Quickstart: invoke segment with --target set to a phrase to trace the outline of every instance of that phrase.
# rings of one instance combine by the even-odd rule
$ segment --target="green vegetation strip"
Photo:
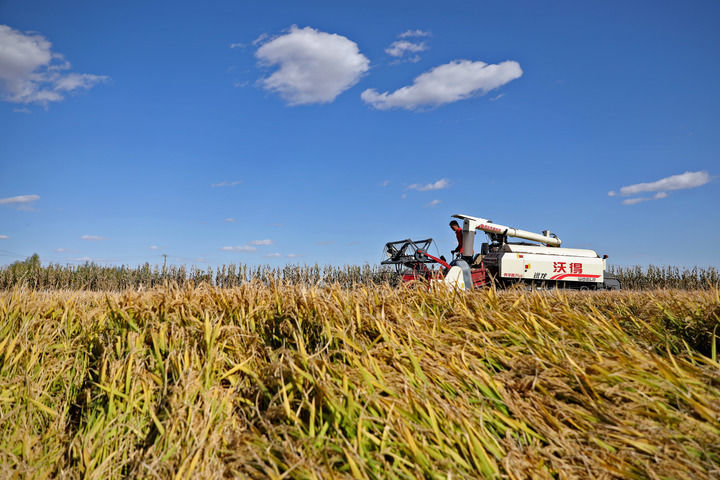
[[[164,287],[142,292],[107,293],[75,291],[39,292],[18,287],[0,294],[0,478],[478,478],[672,478],[707,479],[720,477],[720,367],[717,356],[720,310],[718,291],[564,292],[483,291],[462,293],[381,286],[346,288],[251,282],[230,290],[212,287]]]
[[[202,284],[226,288],[234,288],[249,282],[259,282],[267,286],[277,283],[289,285],[318,286],[338,285],[345,287],[369,286],[383,284],[398,285],[401,277],[389,266],[353,265],[340,266],[324,265],[288,265],[281,267],[240,265],[231,264],[203,270],[193,266],[189,268],[175,265],[161,266],[146,264],[134,267],[128,266],[104,266],[92,263],[73,265],[52,264],[43,266],[39,256],[35,254],[26,259],[0,268],[0,291],[24,286],[33,289],[61,289],[101,291],[122,291],[126,289],[146,289],[171,284],[183,287],[198,287]],[[715,290],[720,288],[720,274],[714,267],[700,268],[657,267],[651,265],[647,267],[610,267],[610,272],[621,282],[622,288],[640,290],[666,288],[689,290]]]

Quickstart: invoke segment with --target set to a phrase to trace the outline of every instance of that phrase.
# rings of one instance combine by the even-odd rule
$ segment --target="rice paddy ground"
[[[720,366],[717,355],[720,315],[720,296],[716,289],[691,291],[549,292],[503,291],[451,292],[381,286],[340,288],[250,282],[235,288],[165,286],[141,292],[34,291],[22,287],[0,291],[0,478],[374,478],[703,479],[720,478]]]

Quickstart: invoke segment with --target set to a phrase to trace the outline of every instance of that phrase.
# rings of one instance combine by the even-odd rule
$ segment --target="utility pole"
[[[166,270],[166,266],[167,254],[162,254],[163,258],[164,256],[163,269],[162,268],[163,274],[164,274]]]

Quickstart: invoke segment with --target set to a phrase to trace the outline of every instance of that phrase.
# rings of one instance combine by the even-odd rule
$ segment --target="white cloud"
[[[249,242],[244,245],[232,246],[227,246],[221,247],[221,250],[226,251],[249,252],[254,252],[258,250],[257,246],[266,246],[273,245],[273,240],[269,239],[263,239],[261,240],[254,240]]]
[[[385,180],[379,185],[382,187],[387,187],[390,183],[390,181],[389,180]]]
[[[16,113],[21,113],[30,114],[32,113],[30,109],[24,107],[22,108],[14,108],[12,111]]]
[[[622,201],[622,205],[632,205],[651,200],[657,200],[667,198],[669,191],[697,188],[710,182],[711,178],[707,171],[688,172],[688,171],[681,174],[669,176],[653,182],[640,183],[624,186],[619,189],[619,195],[624,196],[628,196],[646,193],[656,193],[651,197],[641,197],[629,198]],[[612,197],[618,195],[618,192],[612,190],[607,193]]]
[[[82,235],[80,238],[84,240],[91,241],[99,241],[106,240],[107,238],[102,236],[94,235]]]
[[[261,246],[266,246],[273,245],[273,240],[269,239],[263,239],[261,240],[254,240],[249,242],[248,245]]]
[[[155,245],[153,245],[149,247],[151,250],[159,250],[159,246]]]
[[[241,245],[239,246],[225,246],[221,248],[221,250],[226,251],[234,251],[249,252],[253,252],[257,250],[257,247],[248,245]]]
[[[299,258],[303,256],[300,254],[291,253],[286,256],[289,258]]]
[[[433,207],[441,203],[441,201],[436,199],[434,200],[433,200],[427,204],[426,203],[426,207]]]
[[[447,178],[443,178],[435,182],[423,185],[421,184],[412,184],[406,188],[410,190],[427,191],[444,189],[450,186],[450,182]]]
[[[488,99],[491,101],[496,101],[503,97],[505,94],[503,93],[501,93],[491,98]]]
[[[235,181],[223,181],[218,183],[212,184],[211,185],[212,188],[227,187],[233,187],[241,183],[241,181],[237,180]]]
[[[4,239],[3,240],[11,238],[7,235],[0,235],[0,239]]]
[[[228,217],[224,219],[224,222],[233,223],[237,221],[236,219],[231,217]]]
[[[280,256],[282,255],[278,252],[273,252],[275,253],[269,253],[265,255],[265,257],[272,258],[282,257]]]
[[[431,35],[431,33],[427,31],[423,31],[419,29],[414,29],[416,30],[408,30],[398,35],[399,38],[418,37],[426,37]]]
[[[64,93],[91,88],[101,82],[108,80],[108,76],[74,73],[65,73],[71,66],[61,54],[51,52],[52,44],[39,33],[23,33],[5,25],[0,25],[0,92],[3,100],[13,103],[37,103],[42,105],[63,100]]]
[[[252,46],[256,46],[259,44],[263,43],[269,36],[267,33],[261,33],[256,39],[252,41]]]
[[[408,63],[417,63],[421,58],[417,53],[429,49],[424,41],[411,41],[405,39],[412,37],[426,37],[430,35],[429,32],[425,32],[420,30],[408,30],[397,36],[402,40],[395,40],[390,46],[384,50],[389,55],[396,58],[391,64]],[[409,55],[414,53],[416,55]]]
[[[409,41],[403,40],[399,40],[393,42],[389,47],[385,49],[386,53],[394,57],[403,57],[406,53],[410,52],[415,53],[427,50],[427,47],[424,42],[418,43],[414,43]]]
[[[361,95],[362,99],[376,109],[383,110],[398,108],[413,110],[423,107],[434,107],[461,100],[493,90],[521,76],[523,72],[518,63],[514,61],[507,61],[497,64],[487,64],[480,61],[456,60],[447,64],[441,65],[415,78],[412,85],[403,87],[391,93],[387,92],[379,93],[374,89],[367,89]]]
[[[662,192],[694,188],[707,184],[711,179],[707,171],[688,172],[688,171],[681,174],[671,176],[652,182],[635,184],[621,187],[618,192],[624,196],[634,195],[639,193],[654,192]]]
[[[66,251],[66,249],[64,248],[59,248],[55,249],[55,252],[60,253],[62,253]]]
[[[369,59],[360,53],[356,43],[341,35],[321,32],[310,27],[301,29],[293,25],[288,33],[276,37],[268,41],[258,48],[255,55],[262,65],[280,67],[273,73],[259,82],[264,89],[278,93],[289,105],[297,105],[332,102],[340,94],[357,83],[361,77],[369,68]]]
[[[231,49],[238,48],[243,48],[247,45],[244,43],[231,43],[230,46]]]
[[[416,63],[420,61],[421,57],[418,55],[412,55],[414,56],[409,56],[404,58],[398,59],[391,62],[389,63],[392,65],[396,65],[404,63]]]
[[[88,89],[95,85],[101,79],[107,77],[101,77],[97,75],[89,74],[84,74],[71,73],[58,77],[55,81],[55,91],[71,91],[79,88]]]
[[[637,198],[632,198],[626,199],[622,201],[622,204],[627,205],[632,205],[650,200],[651,200],[651,198],[645,197],[635,197]]]
[[[33,195],[24,195],[16,196],[12,197],[0,198],[0,205],[14,205],[29,204],[39,199],[39,195]]]

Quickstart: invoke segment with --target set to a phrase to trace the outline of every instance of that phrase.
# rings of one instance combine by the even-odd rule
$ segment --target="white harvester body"
[[[497,257],[498,273],[500,278],[512,279],[558,281],[592,283],[604,283],[605,260],[599,257],[593,250],[562,248],[512,244],[505,244],[500,252],[489,252],[486,257],[489,264],[492,256]]]
[[[463,221],[463,259],[472,266],[481,264],[499,281],[509,283],[516,281],[549,284],[560,284],[575,288],[610,288],[606,280],[606,257],[600,257],[595,251],[587,249],[561,248],[562,241],[548,231],[539,234],[494,223],[487,219],[458,214],[452,216]],[[493,243],[483,243],[480,254],[475,255],[474,240],[475,234],[478,230],[486,233]],[[512,237],[539,242],[539,245],[507,242],[507,237]]]

